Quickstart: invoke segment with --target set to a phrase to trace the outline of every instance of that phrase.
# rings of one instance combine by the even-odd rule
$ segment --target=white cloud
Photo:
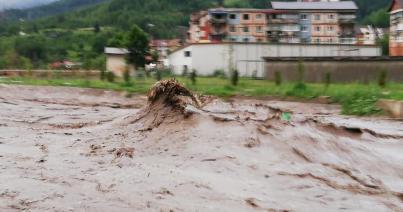
[[[27,8],[40,5],[42,4],[46,4],[58,0],[0,0],[0,10],[14,8]]]

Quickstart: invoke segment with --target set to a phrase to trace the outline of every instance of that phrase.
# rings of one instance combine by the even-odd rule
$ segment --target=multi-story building
[[[390,56],[403,56],[403,0],[393,0],[391,5],[389,9],[390,15],[390,33],[389,52]]]
[[[208,13],[207,11],[202,11],[194,13],[193,13],[190,18],[190,25],[189,29],[187,33],[187,42],[190,43],[206,42],[209,41],[210,27],[210,23]]]
[[[317,43],[345,43],[354,44],[356,41],[354,28],[356,21],[356,13],[358,8],[353,1],[323,0],[319,1],[311,0],[307,1],[289,2],[271,2],[273,11],[268,15],[268,24],[269,28],[268,33],[269,41],[278,42],[294,42]]]
[[[214,41],[224,41],[222,40],[237,42],[265,42],[267,39],[266,34],[267,20],[266,18],[267,10],[253,9],[210,9],[209,12],[211,18],[211,22],[212,28],[210,37]]]
[[[196,13],[191,16],[190,27],[188,34],[188,43],[209,42],[219,42],[223,41],[232,42],[261,42],[284,43],[338,43],[355,44],[356,42],[354,29],[356,21],[356,13],[358,8],[353,1],[323,0],[302,0],[295,2],[272,2],[272,9],[241,9],[219,8],[209,10]]]

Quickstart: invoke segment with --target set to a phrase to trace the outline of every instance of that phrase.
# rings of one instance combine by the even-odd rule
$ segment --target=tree
[[[148,54],[149,46],[149,40],[147,34],[141,29],[137,26],[134,26],[127,36],[126,45],[126,46],[129,51],[127,58],[128,63],[133,65],[136,67],[143,67],[146,63],[146,55]]]
[[[95,33],[99,33],[101,30],[99,23],[96,23],[94,26],[94,31]]]

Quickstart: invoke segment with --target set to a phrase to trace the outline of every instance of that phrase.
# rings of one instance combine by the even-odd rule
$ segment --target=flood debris
[[[182,85],[175,79],[171,79],[167,80],[163,80],[156,83],[150,90],[148,94],[148,100],[152,106],[156,104],[162,103],[168,106],[177,107],[184,109],[187,104],[191,104],[199,108],[202,104],[198,97],[189,90]]]
[[[115,154],[116,158],[126,157],[133,158],[134,154],[135,148],[129,147],[123,147],[125,148],[120,148],[116,150],[115,149]]]

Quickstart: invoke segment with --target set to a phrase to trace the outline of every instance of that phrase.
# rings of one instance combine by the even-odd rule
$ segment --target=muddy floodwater
[[[184,112],[161,107],[144,112],[148,105],[146,96],[133,96],[129,98],[115,92],[89,89],[0,85],[0,211],[206,211],[403,211],[403,121],[384,118],[359,118],[338,115],[341,109],[335,105],[256,100],[243,98],[236,98],[225,101],[212,97],[199,108],[188,106]]]

